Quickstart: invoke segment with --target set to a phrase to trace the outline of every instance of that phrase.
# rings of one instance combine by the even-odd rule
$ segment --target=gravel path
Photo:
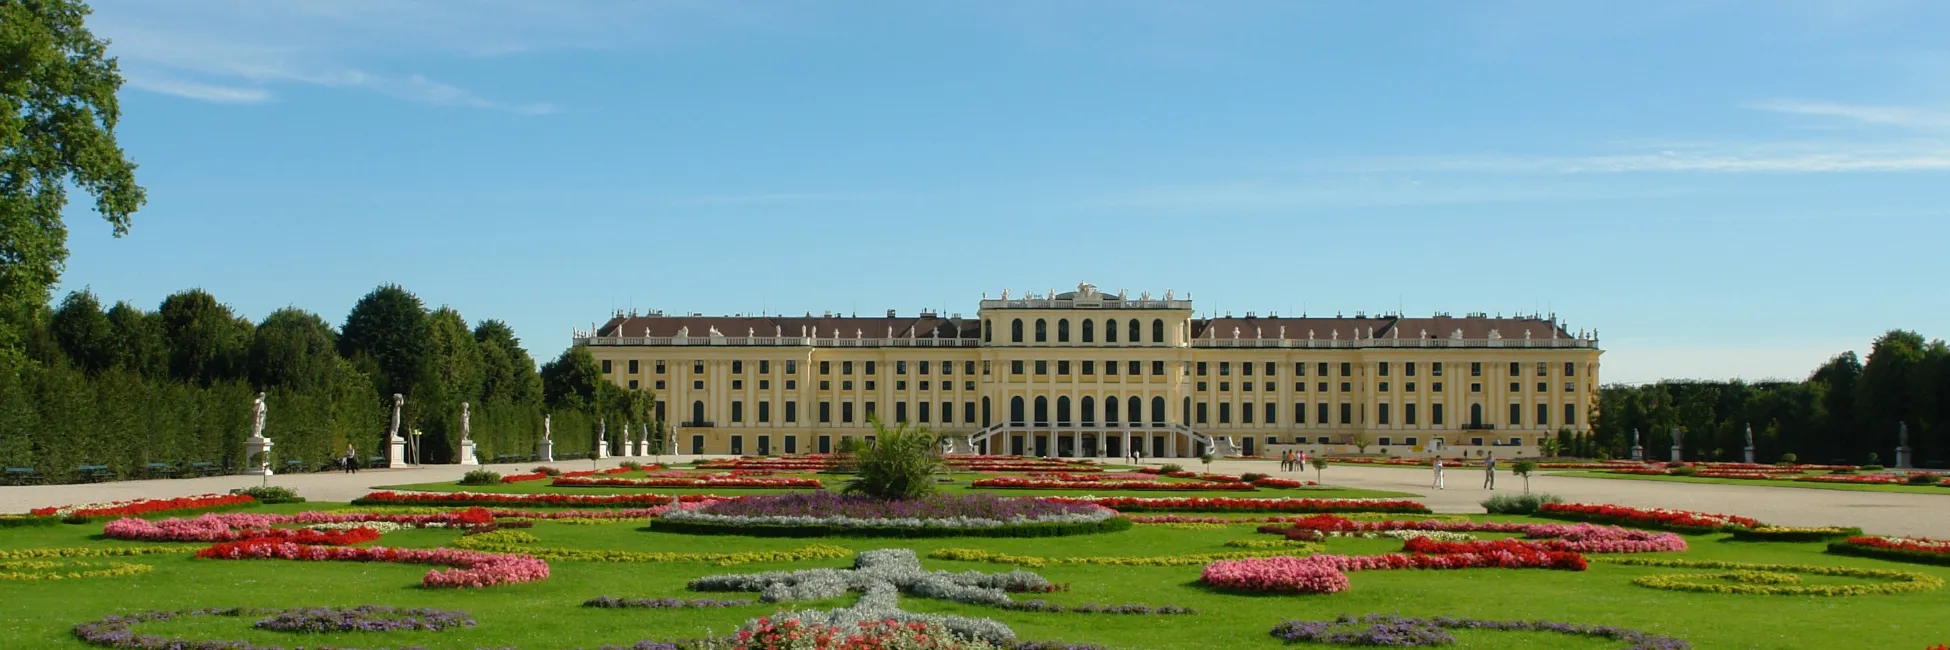
[[[1570,501],[1695,510],[1742,515],[1777,524],[1798,526],[1851,525],[1876,533],[1950,538],[1950,489],[1943,495],[1602,479],[1541,475],[1532,478],[1531,490],[1556,494]],[[0,487],[0,512],[24,512],[33,508],[64,504],[217,493],[261,483],[259,476],[221,476],[202,478],[125,481],[98,484]],[[1330,485],[1412,493],[1439,513],[1481,513],[1478,503],[1493,493],[1481,488],[1481,470],[1449,469],[1446,490],[1429,490],[1432,474],[1426,469],[1334,465],[1322,475]],[[377,486],[456,480],[470,468],[448,465],[406,469],[365,470],[355,474],[323,473],[271,476],[270,483],[296,489],[301,495],[316,501],[342,502],[357,498]],[[1260,472],[1302,479],[1301,473],[1278,474],[1276,461],[1216,461],[1211,469],[1223,473]],[[566,471],[615,466],[622,458],[600,461],[570,461],[551,464]],[[1506,471],[1498,473],[1498,492],[1522,493],[1524,481]],[[538,463],[486,466],[504,474],[528,470]],[[1204,469],[1193,459],[1178,459],[1187,469]],[[698,457],[671,457],[664,460],[691,460]],[[1156,459],[1145,459],[1147,465],[1160,464]]]

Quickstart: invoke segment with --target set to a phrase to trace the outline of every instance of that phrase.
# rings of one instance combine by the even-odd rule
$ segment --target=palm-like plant
[[[901,423],[892,428],[876,418],[869,420],[875,431],[874,442],[854,449],[854,459],[859,479],[844,490],[849,493],[861,493],[884,499],[911,499],[932,495],[936,489],[934,476],[943,465],[936,436],[923,427]]]
[[[1511,464],[1511,471],[1524,479],[1526,493],[1530,492],[1530,478],[1532,474],[1537,468],[1537,463],[1530,460],[1518,460]]]

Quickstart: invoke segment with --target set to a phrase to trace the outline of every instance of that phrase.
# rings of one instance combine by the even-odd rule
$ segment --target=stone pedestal
[[[1644,448],[1641,446],[1634,446],[1631,450],[1631,460],[1636,461],[1644,461]]]
[[[539,442],[539,451],[538,455],[540,462],[553,462],[552,447],[552,440],[545,439]]]
[[[1682,449],[1680,445],[1674,445],[1671,449],[1671,462],[1683,462]]]
[[[1753,464],[1756,462],[1756,455],[1754,447],[1749,446],[1744,449],[1744,458],[1746,463]]]
[[[470,440],[461,443],[459,464],[466,466],[477,466],[481,464],[476,453],[476,443]]]
[[[1906,446],[1896,448],[1895,461],[1895,468],[1908,469],[1912,467],[1912,450]]]
[[[641,457],[646,455],[647,445],[642,441],[635,441],[627,445],[630,449],[630,455],[633,457]]]
[[[608,444],[606,440],[599,440],[596,446],[596,459],[606,459],[611,456]],[[550,443],[544,442],[545,445]]]
[[[406,442],[404,438],[395,437],[390,440],[389,468],[404,468],[409,466],[409,461],[406,450]]]
[[[244,442],[247,454],[247,460],[254,457],[257,461],[257,465],[253,467],[246,466],[242,474],[269,476],[273,475],[270,459],[270,454],[274,444],[272,440],[259,436],[253,436]]]

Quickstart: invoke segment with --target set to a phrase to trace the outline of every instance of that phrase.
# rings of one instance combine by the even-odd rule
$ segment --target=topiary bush
[[[1528,493],[1519,495],[1507,494],[1497,494],[1479,504],[1490,514],[1519,515],[1533,515],[1544,503],[1563,503],[1562,498],[1548,493]]]
[[[875,432],[875,443],[857,448],[854,452],[854,464],[860,479],[844,488],[847,493],[860,493],[884,499],[912,499],[927,496],[935,492],[936,484],[933,477],[943,466],[935,436],[924,427],[910,427],[906,422],[890,429],[876,418],[872,422]]]
[[[618,465],[633,471],[638,471],[643,468],[643,464],[636,461],[623,461]]]
[[[1798,459],[1797,455],[1793,453],[1783,453],[1780,457],[1780,464],[1789,464],[1789,465],[1797,463]]]
[[[255,486],[231,491],[235,494],[242,494],[251,496],[261,503],[267,504],[290,503],[297,503],[306,502],[304,498],[298,496],[291,488],[279,486]]]
[[[496,472],[488,470],[474,470],[466,473],[460,481],[460,485],[489,485],[500,484],[502,476]]]
[[[1250,482],[1265,478],[1269,478],[1269,475],[1262,473],[1243,473],[1240,477],[1243,482]]]
[[[1168,474],[1185,471],[1181,465],[1174,463],[1168,463],[1160,466],[1160,474]]]
[[[550,466],[539,466],[530,471],[533,473],[538,473],[553,477],[560,476],[562,472],[558,469]]]

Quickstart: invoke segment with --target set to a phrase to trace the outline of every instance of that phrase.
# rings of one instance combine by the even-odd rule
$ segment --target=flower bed
[[[423,576],[422,586],[429,588],[475,588],[543,580],[549,576],[549,566],[541,560],[527,555],[495,554],[453,549],[409,549],[378,547],[343,547],[311,546],[279,541],[246,540],[216,544],[197,553],[195,557],[215,559],[278,559],[304,561],[332,561],[381,562],[442,565],[452,567],[448,570],[432,570]]]
[[[1535,514],[1540,517],[1657,529],[1693,534],[1702,534],[1740,528],[1750,528],[1764,525],[1757,520],[1731,515],[1704,513],[1680,510],[1640,508],[1600,504],[1558,503],[1546,503],[1541,505]]]
[[[351,608],[335,608],[327,607],[287,609],[253,623],[255,628],[296,633],[359,632],[380,632],[401,630],[430,631],[475,627],[476,621],[465,612],[431,609],[401,609],[380,605],[364,605]]]
[[[1668,559],[1633,558],[1606,558],[1604,562],[1624,565],[1718,570],[1712,573],[1667,574],[1640,577],[1633,581],[1636,585],[1657,589],[1709,593],[1755,595],[1827,596],[1877,595],[1940,589],[1945,585],[1943,580],[1931,575],[1913,572],[1815,565],[1756,564]],[[1798,573],[1837,577],[1870,578],[1891,581],[1862,585],[1800,584]]]
[[[213,494],[186,497],[132,500],[128,501],[78,504],[33,509],[29,513],[36,516],[65,518],[72,521],[95,517],[129,517],[160,513],[205,510],[252,505],[257,503],[256,499],[248,495]]]
[[[455,548],[487,552],[520,554],[548,560],[599,562],[704,562],[725,566],[753,563],[783,563],[838,558],[853,555],[853,550],[830,544],[814,544],[787,551],[758,551],[725,553],[655,552],[538,547],[531,545],[537,541],[532,535],[518,531],[497,531],[481,535],[464,537],[452,543]]]
[[[1427,506],[1415,501],[1395,499],[1319,499],[1286,497],[1266,498],[1214,497],[1045,497],[1050,501],[1086,503],[1112,508],[1120,512],[1267,512],[1302,513],[1359,512],[1412,513],[1429,513]]]
[[[1626,650],[1688,650],[1692,645],[1681,640],[1611,626],[1591,626],[1543,621],[1501,621],[1460,618],[1411,618],[1389,615],[1370,615],[1359,617],[1343,615],[1336,619],[1304,621],[1288,619],[1272,629],[1271,635],[1291,643],[1302,642],[1358,646],[1418,647],[1454,644],[1458,641],[1448,629],[1546,632],[1611,640],[1627,643]]]
[[[640,488],[722,488],[823,489],[823,484],[819,479],[792,477],[753,477],[718,475],[707,475],[694,477],[669,477],[636,479],[620,478],[572,477],[557,478],[551,485],[557,487],[617,487]]]
[[[0,581],[44,581],[112,577],[123,577],[144,574],[153,571],[152,565],[121,562],[96,562],[63,558],[59,559],[0,560]]]
[[[1200,565],[1218,561],[1283,556],[1304,556],[1323,550],[1319,544],[1301,543],[1270,549],[1197,554],[1178,554],[1159,556],[1097,556],[1051,557],[1009,554],[978,549],[956,548],[942,548],[930,552],[929,557],[933,559],[1015,565],[1035,568],[1053,565],[1081,565],[1163,567]]]
[[[1859,536],[1864,533],[1860,528],[1848,527],[1794,527],[1761,526],[1752,528],[1736,528],[1730,530],[1732,539],[1744,541],[1806,542],[1815,542]]]
[[[1855,536],[1828,545],[1827,552],[1832,554],[1868,557],[1903,562],[1950,566],[1950,541],[1921,538],[1865,536]]]
[[[380,532],[362,523],[337,530],[284,529],[255,525],[233,526],[237,519],[225,519],[222,515],[208,514],[192,519],[175,518],[158,521],[130,518],[117,519],[104,526],[104,536],[114,539],[141,541],[193,542],[215,542],[259,539],[289,541],[294,543],[343,546],[370,542],[379,538]],[[242,515],[246,523],[263,516]]]
[[[55,558],[120,557],[189,553],[191,549],[178,546],[112,546],[110,547],[77,547],[31,548],[8,550],[0,550],[0,561]]]
[[[1202,583],[1221,589],[1250,592],[1311,594],[1340,592],[1349,587],[1345,572],[1369,570],[1407,569],[1447,570],[1473,568],[1534,568],[1579,571],[1587,569],[1586,560],[1578,553],[1537,550],[1519,547],[1503,547],[1498,549],[1446,554],[1390,554],[1371,556],[1314,555],[1303,558],[1279,557],[1219,561],[1206,566],[1201,575]]]
[[[1414,521],[1392,520],[1360,522],[1332,515],[1317,515],[1289,520],[1289,525],[1265,525],[1258,532],[1284,535],[1290,539],[1311,540],[1324,536],[1402,532],[1422,533],[1415,535],[1403,535],[1405,551],[1441,553],[1473,552],[1506,548],[1506,542],[1533,550],[1590,553],[1680,552],[1688,549],[1685,540],[1670,532],[1654,532],[1581,523],[1572,525],[1461,521]],[[1520,533],[1531,541],[1502,540],[1491,542],[1473,542],[1480,545],[1428,546],[1433,543],[1468,541],[1437,538],[1435,534],[1480,533]]]
[[[957,536],[1037,537],[1126,530],[1131,524],[1109,509],[1091,504],[1043,499],[1009,499],[983,495],[938,495],[921,499],[895,501],[819,492],[815,493],[755,496],[712,503],[703,507],[671,511],[651,523],[652,530],[663,532],[803,537],[832,535],[914,537]]]
[[[1305,487],[1317,486],[1319,484],[1314,481],[1305,481],[1272,477],[1254,479],[1251,484],[1257,487],[1266,488],[1274,488],[1293,489]]]
[[[643,507],[669,505],[676,502],[691,503],[726,498],[721,496],[688,494],[683,495],[639,494],[602,495],[554,494],[516,494],[457,492],[434,493],[377,491],[352,501],[352,505],[407,505],[457,507],[489,506],[564,507]]]
[[[1903,475],[1891,474],[1826,474],[1803,476],[1794,480],[1802,482],[1881,485],[1907,484],[1907,477]]]
[[[742,600],[689,599],[662,598],[652,599],[634,599],[600,596],[583,602],[582,607],[610,609],[703,609],[736,607],[754,605],[756,601]]]
[[[1029,477],[1001,476],[974,480],[969,486],[977,488],[1017,489],[1084,489],[1162,491],[1255,491],[1255,487],[1250,483],[1205,481],[1191,482],[1164,482],[1153,480],[1089,480],[1079,481]]]

